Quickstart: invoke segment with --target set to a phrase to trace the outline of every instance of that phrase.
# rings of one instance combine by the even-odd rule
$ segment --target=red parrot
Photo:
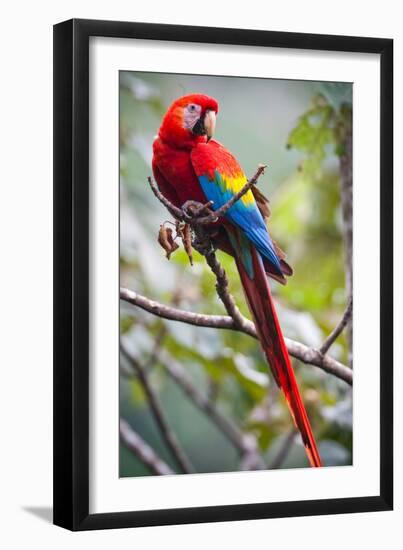
[[[223,219],[210,227],[211,238],[215,246],[234,257],[251,314],[253,318],[261,345],[277,384],[283,391],[296,426],[300,432],[310,465],[318,468],[322,465],[316,443],[299,390],[274,306],[267,276],[285,284],[285,275],[292,275],[292,270],[284,259],[284,255],[271,239],[265,221],[269,214],[267,198],[254,186],[227,211]],[[218,142],[212,139],[218,110],[218,102],[213,98],[200,94],[192,94],[180,98],[173,102],[165,114],[158,135],[153,142],[153,173],[160,191],[172,203],[179,208],[189,200],[201,202],[214,201],[211,208],[215,210],[224,204],[245,185],[247,179],[235,157]]]

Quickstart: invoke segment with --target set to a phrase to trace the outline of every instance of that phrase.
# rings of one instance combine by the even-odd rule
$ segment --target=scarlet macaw
[[[294,373],[275,310],[268,282],[267,275],[284,284],[286,276],[293,274],[290,266],[285,262],[283,253],[270,238],[265,221],[268,214],[267,198],[254,186],[227,211],[223,220],[210,228],[212,239],[216,247],[232,255],[235,259],[249,308],[255,323],[260,342],[277,384],[283,391],[294,421],[299,430],[311,466],[318,467],[322,465],[310,424],[296,381]],[[212,209],[217,210],[245,185],[247,179],[235,157],[218,142],[212,139],[219,105],[215,99],[201,94],[192,94],[175,100],[165,114],[158,134],[153,144],[153,172],[161,193],[172,203],[179,208],[190,199],[202,203],[213,201]]]

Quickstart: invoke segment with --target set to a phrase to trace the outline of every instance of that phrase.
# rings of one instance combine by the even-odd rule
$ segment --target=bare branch
[[[212,328],[234,330],[242,332],[257,339],[256,329],[252,322],[242,316],[242,324],[237,325],[232,317],[228,316],[214,315],[209,315],[191,312],[167,306],[158,302],[149,299],[135,292],[122,287],[120,290],[120,298],[125,301],[142,309],[158,317],[202,327],[208,327]],[[327,355],[324,356],[319,350],[290,339],[284,338],[290,355],[306,364],[313,365],[320,368],[326,372],[333,375],[351,385],[353,384],[353,374],[351,369]]]
[[[204,252],[204,254],[206,261],[216,278],[216,291],[224,306],[228,314],[233,320],[236,326],[241,330],[248,329],[248,321],[241,313],[228,289],[229,283],[225,271],[218,260],[213,248],[211,246],[209,250]],[[254,329],[253,322],[252,324]]]
[[[321,347],[319,351],[324,355],[326,354],[329,349],[338,337],[342,332],[349,322],[352,315],[353,299],[351,295],[349,302],[343,315],[339,323],[338,324],[326,339]]]
[[[305,345],[289,338],[285,338],[285,342],[290,355],[308,365],[314,365],[344,381],[352,386],[353,384],[353,371],[348,367],[327,355],[324,356],[319,350]]]
[[[126,420],[120,418],[120,423],[119,427],[120,433],[120,437],[125,446],[132,452],[153,472],[157,475],[171,475],[175,473],[171,469],[157,454],[130,426]]]
[[[156,422],[160,430],[162,436],[176,461],[181,469],[185,473],[193,473],[194,469],[192,465],[180,445],[174,433],[171,429],[165,417],[164,412],[154,391],[148,379],[148,374],[140,362],[131,355],[124,346],[121,345],[121,349],[122,353],[138,377],[144,389]]]
[[[120,288],[120,299],[138,307],[156,316],[170,320],[182,322],[189,324],[203,327],[218,328],[235,329],[233,318],[220,315],[210,315],[195,313],[172,307],[150,299],[133,291],[126,288]],[[253,322],[247,321],[249,331],[245,330],[246,333],[256,338]]]

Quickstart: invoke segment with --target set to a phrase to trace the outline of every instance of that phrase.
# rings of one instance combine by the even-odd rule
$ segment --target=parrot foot
[[[189,200],[182,205],[181,211],[182,209],[184,219],[189,222],[193,220],[198,220],[196,219],[202,215],[214,216],[214,214],[210,207],[213,205],[213,201],[209,201],[204,204],[197,201]]]

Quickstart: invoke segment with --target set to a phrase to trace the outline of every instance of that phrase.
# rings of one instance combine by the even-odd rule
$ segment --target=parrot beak
[[[216,114],[215,112],[211,110],[207,110],[205,114],[204,121],[204,126],[206,133],[207,137],[207,141],[209,141],[212,137],[214,133],[216,122]]]

